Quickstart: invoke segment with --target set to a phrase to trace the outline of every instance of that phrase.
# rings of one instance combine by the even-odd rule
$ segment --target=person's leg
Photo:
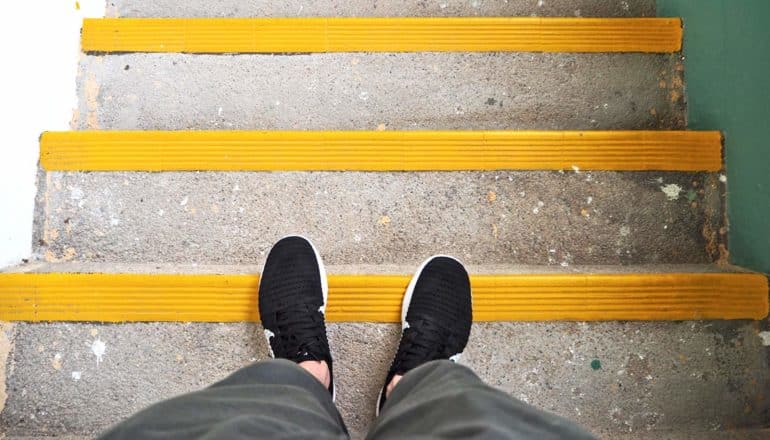
[[[175,398],[148,408],[106,433],[103,438],[161,439],[182,438],[347,438],[347,432],[341,417],[334,406],[333,364],[326,333],[324,316],[328,290],[325,271],[320,257],[310,242],[302,237],[285,237],[273,246],[261,275],[259,294],[259,312],[271,356],[278,359],[249,366],[207,389]]]
[[[449,361],[438,360],[426,363],[406,373],[389,395],[376,422],[369,434],[370,439],[387,439],[428,437],[433,438],[535,439],[589,439],[593,437],[572,422],[535,408],[485,384],[468,368]]]
[[[154,405],[138,413],[101,436],[106,440],[129,439],[182,439],[297,438],[346,439],[348,434],[328,391],[320,381],[305,369],[290,361],[277,359],[260,362],[246,367],[206,389],[177,397]]]
[[[450,257],[439,256],[427,260],[417,272],[408,286],[402,305],[402,334],[398,349],[385,380],[378,403],[378,417],[368,437],[372,439],[429,437],[434,438],[591,438],[591,436],[569,422],[524,404],[485,384],[469,369],[455,364],[468,341],[472,320],[471,288],[468,274],[460,262]]]

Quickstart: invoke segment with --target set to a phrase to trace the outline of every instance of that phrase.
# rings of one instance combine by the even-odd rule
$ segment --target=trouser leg
[[[485,384],[469,368],[444,360],[429,362],[407,373],[393,390],[369,434],[370,439],[426,438],[543,439],[555,438],[584,439],[594,438],[572,422],[535,408]]]
[[[102,436],[103,439],[212,439],[296,438],[343,439],[348,437],[343,421],[334,404],[329,393],[318,380],[293,362],[282,360],[269,360],[247,366],[208,388],[164,401],[147,408],[114,427]]]

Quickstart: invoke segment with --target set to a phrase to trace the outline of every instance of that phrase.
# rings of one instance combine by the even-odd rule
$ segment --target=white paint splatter
[[[622,9],[625,11],[629,11],[630,7],[629,3],[626,1],[622,1],[621,4]]]
[[[544,202],[538,200],[537,205],[532,211],[534,214],[538,214],[540,210],[544,205]]]
[[[224,108],[220,107],[218,109],[218,116],[221,117],[222,117],[223,113],[223,109]]]
[[[479,0],[475,0],[471,1],[471,6],[474,8],[479,8],[481,4],[481,1]]]
[[[234,187],[233,186],[233,191],[236,192],[241,190],[238,184],[236,183]]]
[[[73,187],[75,188],[71,188],[70,195],[71,200],[79,200],[83,198],[84,197],[84,193],[82,189],[78,187]]]
[[[586,200],[589,205],[592,203],[593,199],[593,197],[592,196],[588,196]]]
[[[580,9],[576,9],[574,12],[574,15],[577,17],[581,17],[582,13]]]
[[[723,183],[726,183],[727,181],[727,176],[723,174],[720,174],[719,177],[719,181]]]
[[[189,197],[185,196],[180,202],[180,206],[184,206],[188,203],[189,199]]]
[[[163,209],[159,209],[157,213],[157,214],[159,214],[157,215],[162,217],[164,215],[165,211]]]
[[[770,346],[770,331],[763,331],[758,334],[760,338],[763,346]]]
[[[545,1],[543,0],[538,0],[537,7],[541,8],[545,5]]]
[[[80,380],[82,375],[82,372],[78,371],[72,371],[71,374],[72,379],[76,381]]]
[[[440,9],[444,9],[448,7],[448,4],[446,2],[443,2],[439,3],[439,5]]]
[[[358,94],[359,99],[360,99],[364,101],[368,100],[369,95],[368,92],[364,91],[363,91]]]
[[[116,226],[119,225],[120,221],[119,219],[115,218],[111,218],[110,223],[112,226]]]
[[[94,340],[91,346],[91,350],[96,357],[97,365],[101,362],[106,351],[106,344],[98,338]]]
[[[622,226],[620,229],[620,235],[624,237],[625,237],[631,234],[629,233],[631,232],[630,227],[626,226]]]
[[[576,174],[579,174],[580,172],[580,168],[576,165],[572,165],[571,167]]]
[[[668,200],[673,201],[678,199],[682,189],[679,185],[675,184],[668,184],[660,187],[661,191],[664,192],[668,199]]]

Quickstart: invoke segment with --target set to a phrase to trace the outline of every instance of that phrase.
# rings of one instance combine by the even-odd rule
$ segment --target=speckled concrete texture
[[[485,381],[526,402],[573,419],[604,438],[621,438],[625,434],[649,434],[654,438],[668,437],[668,432],[707,431],[761,426],[766,420],[768,388],[767,353],[760,340],[758,322],[718,322],[500,323],[475,324],[463,363],[472,367]],[[7,366],[9,395],[0,420],[0,427],[8,436],[49,434],[92,435],[153,402],[205,386],[250,362],[265,357],[266,349],[259,325],[161,323],[112,325],[59,323],[55,324],[15,324],[11,338],[16,347]],[[335,324],[329,326],[338,384],[338,405],[353,434],[359,438],[372,420],[375,400],[398,338],[397,325]],[[91,346],[97,339],[107,346],[99,363]]]
[[[464,16],[587,16],[609,17],[636,16],[654,16],[656,12],[654,0],[456,0],[386,0],[342,2],[338,0],[297,0],[289,2],[222,0],[215,2],[192,0],[181,2],[173,0],[108,0],[107,13],[111,16],[138,17],[211,17],[290,16]]]
[[[543,53],[386,53],[372,54],[336,53],[332,54],[243,55],[135,54],[82,57],[78,82],[79,108],[74,125],[79,128],[124,129],[371,129],[646,129],[672,129],[685,127],[681,64],[677,54],[565,54]]]
[[[313,238],[328,264],[414,264],[435,253],[454,254],[469,264],[541,264],[545,265],[606,264],[703,263],[718,260],[724,237],[721,195],[725,187],[714,174],[585,172],[334,173],[315,172],[307,173],[48,173],[41,191],[38,216],[43,219],[37,231],[37,252],[47,261],[108,261],[137,263],[258,264],[275,240],[292,232]],[[682,190],[674,201],[661,190],[667,185],[675,185]]]
[[[428,254],[451,253],[463,259],[474,272],[674,271],[709,270],[723,266],[690,265],[726,261],[724,187],[718,173],[578,172],[291,173],[162,173],[40,172],[34,242],[37,260],[14,271],[76,271],[250,273],[258,271],[272,242],[289,232],[310,235],[334,273],[407,273]],[[76,84],[79,101],[72,123],[73,129],[255,129],[376,130],[459,129],[686,129],[683,67],[679,54],[447,53],[366,54],[258,55],[83,54]],[[607,439],[743,439],[767,437],[770,356],[759,331],[769,329],[767,321],[696,321],[688,322],[614,322],[476,323],[463,361],[489,383],[522,400],[572,419]],[[16,323],[2,326],[0,352],[7,353],[4,395],[0,389],[0,438],[89,438],[152,402],[204,387],[238,368],[267,356],[259,324],[145,323]],[[131,17],[313,16],[654,16],[655,0],[468,0],[339,2],[335,0],[281,2],[225,0],[107,0],[107,15]],[[343,323],[329,325],[338,389],[338,405],[355,438],[362,437],[373,418],[375,400],[398,339],[397,325]],[[101,361],[94,353],[95,341],[105,344]]]

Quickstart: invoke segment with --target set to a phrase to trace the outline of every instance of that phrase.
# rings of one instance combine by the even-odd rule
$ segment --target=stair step
[[[682,33],[681,19],[675,18],[560,18],[518,17],[336,18],[105,18],[84,20],[81,43],[84,52],[183,52],[188,53],[387,52],[442,51],[524,51],[567,52],[676,52],[681,49]]]
[[[476,322],[461,362],[474,369],[487,383],[540,408],[568,417],[596,433],[601,438],[622,438],[629,433],[649,433],[652,438],[676,438],[671,432],[713,430],[762,426],[766,421],[767,348],[762,345],[756,321],[709,321],[611,322]],[[92,438],[98,432],[154,402],[207,386],[252,361],[268,357],[261,326],[250,323],[135,323],[112,324],[68,323],[15,323],[7,331],[12,344],[7,370],[8,397],[0,419],[0,428],[7,436],[77,434]],[[374,417],[374,403],[395,350],[400,328],[398,324],[329,323],[328,331],[335,360],[337,403],[355,438],[360,438]],[[96,339],[107,348],[99,363],[91,348]],[[591,361],[600,360],[601,368],[593,370]]]
[[[386,17],[407,16],[493,16],[497,17],[538,15],[543,16],[564,16],[605,17],[656,16],[655,0],[638,0],[619,2],[609,2],[605,0],[566,0],[524,1],[454,0],[426,1],[387,0],[370,1],[346,0],[297,0],[290,2],[280,2],[229,0],[220,0],[213,2],[202,0],[189,0],[182,2],[175,0],[111,0],[107,5],[107,16],[136,17],[269,17],[354,16],[364,17],[379,16]]]
[[[417,53],[351,53],[276,55],[131,54],[89,55],[82,57],[78,79],[79,108],[73,125],[79,129],[160,130],[378,130],[506,130],[517,129],[572,130],[685,129],[683,66],[676,54],[463,53]]]
[[[40,139],[40,162],[45,170],[102,171],[156,171],[209,170],[232,171],[309,170],[409,171],[454,170],[570,170],[574,167],[586,170],[619,170],[718,171],[721,167],[721,133],[713,131],[549,131],[313,131],[83,131],[79,132],[45,132]]]
[[[143,263],[254,264],[262,260],[273,243],[285,234],[300,233],[313,239],[330,265],[361,264],[417,264],[428,255],[447,252],[471,265],[502,264],[566,265],[611,264],[707,263],[725,258],[724,184],[712,173],[634,172],[589,172],[571,171],[411,172],[50,172],[41,180],[36,219],[35,251],[48,262],[66,261]]]
[[[578,272],[556,273],[539,270],[532,274],[512,273],[473,274],[471,279],[474,295],[474,317],[475,321],[620,320],[750,319],[761,319],[768,314],[767,278],[761,274],[716,270],[710,267],[698,272],[679,273],[674,266],[668,273],[648,273],[642,268],[627,268],[625,273]],[[117,322],[174,321],[225,322],[258,320],[256,297],[260,277],[252,274],[75,273],[70,272],[36,273],[0,273],[0,294],[4,299],[0,312],[0,320],[23,321],[94,321]],[[330,322],[399,322],[401,300],[411,275],[373,274],[346,274],[329,267],[329,299],[327,314]]]

